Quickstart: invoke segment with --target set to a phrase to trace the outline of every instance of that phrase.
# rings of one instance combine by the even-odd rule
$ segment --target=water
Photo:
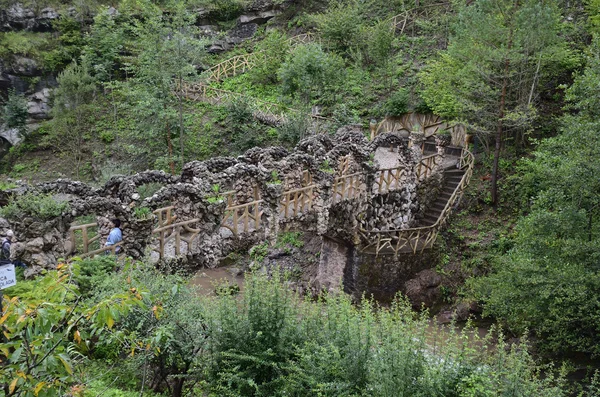
[[[199,294],[206,296],[215,296],[215,286],[222,284],[237,285],[243,292],[243,282],[244,280],[243,275],[238,276],[234,276],[230,270],[226,268],[217,268],[213,269],[203,269],[195,274],[190,281],[190,285],[196,287]]]

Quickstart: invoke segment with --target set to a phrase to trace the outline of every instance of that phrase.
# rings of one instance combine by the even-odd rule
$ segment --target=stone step
[[[447,202],[450,198],[453,192],[454,191],[449,192],[443,191],[438,197],[438,199],[440,199],[444,201],[445,202]]]
[[[460,176],[464,175],[465,171],[460,169],[446,169],[444,172],[444,173],[447,177],[454,176]]]
[[[436,201],[431,208],[432,211],[441,212],[445,208],[447,201]]]

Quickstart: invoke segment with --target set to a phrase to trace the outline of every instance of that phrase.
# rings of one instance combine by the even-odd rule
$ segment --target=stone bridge
[[[123,232],[122,253],[133,258],[147,257],[154,261],[170,259],[185,260],[199,267],[214,267],[227,255],[265,241],[274,243],[280,230],[303,230],[353,245],[366,254],[380,256],[419,252],[431,247],[440,228],[459,199],[472,171],[472,155],[462,148],[448,146],[433,137],[426,139],[423,132],[414,131],[407,134],[381,132],[369,142],[359,125],[341,128],[334,136],[318,135],[303,139],[292,152],[281,147],[253,148],[237,158],[222,157],[187,163],[180,175],[175,176],[159,171],[148,171],[129,176],[115,176],[98,189],[81,182],[62,180],[14,189],[11,193],[18,195],[28,192],[53,195],[55,199],[69,202],[69,211],[58,218],[47,221],[26,217],[9,220],[18,241],[13,246],[13,256],[31,265],[28,273],[34,274],[45,268],[53,268],[60,258],[77,255],[83,257],[103,254],[107,251],[103,246],[109,231],[111,218],[121,218]],[[156,191],[148,197],[142,197],[143,189],[151,186]]]

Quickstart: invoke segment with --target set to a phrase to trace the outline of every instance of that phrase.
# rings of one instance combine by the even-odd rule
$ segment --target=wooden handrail
[[[304,187],[290,190],[283,193],[279,202],[279,213],[285,220],[289,217],[295,217],[301,214],[305,213],[305,206],[306,208],[306,212],[310,212],[312,210],[314,195],[314,189],[317,185],[310,185]],[[291,208],[291,213],[288,212]]]

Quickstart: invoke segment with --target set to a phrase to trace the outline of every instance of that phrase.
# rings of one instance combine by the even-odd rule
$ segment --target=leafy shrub
[[[83,259],[75,257],[71,263],[73,275],[73,279],[78,286],[80,294],[84,296],[91,294],[95,287],[98,285],[115,270],[116,264],[114,256],[95,256],[97,257]]]
[[[312,17],[317,26],[317,29],[325,41],[335,50],[342,53],[357,45],[360,28],[363,21],[363,16],[360,3],[354,0],[347,2],[340,0],[334,0],[329,6],[326,13],[320,14]]]
[[[152,215],[152,211],[150,208],[146,207],[136,207],[134,210],[135,217],[138,219],[143,220],[148,219],[154,215]]]
[[[405,89],[400,89],[389,97],[385,105],[386,115],[391,116],[400,116],[408,112],[409,108],[408,106],[409,102],[409,94]]]
[[[0,208],[0,215],[8,219],[18,219],[24,216],[31,216],[39,218],[43,220],[48,220],[59,217],[65,212],[69,210],[69,206],[68,202],[60,201],[56,200],[51,194],[44,194],[28,193],[21,196],[11,197],[8,204],[4,207]]]
[[[236,124],[240,124],[248,122],[252,119],[252,112],[251,105],[245,97],[238,97],[233,100],[227,104],[226,108],[228,113],[227,118],[231,123]]]
[[[266,36],[256,47],[255,63],[248,73],[252,82],[259,84],[275,84],[277,81],[277,72],[284,60],[289,50],[290,46],[286,36],[278,31],[272,29]]]
[[[295,146],[298,142],[300,140],[307,136],[310,125],[310,120],[303,114],[292,114],[283,124],[277,127],[279,138],[281,142],[289,146]]]
[[[2,118],[8,128],[18,128],[23,133],[28,117],[27,101],[23,95],[16,94],[14,90],[9,91],[8,99],[4,106],[2,113]]]
[[[290,52],[279,70],[278,74],[281,81],[281,88],[282,92],[301,99],[308,105],[312,100],[320,98],[323,94],[329,91],[339,89],[339,84],[343,79],[344,63],[342,59],[337,55],[324,52],[321,46],[317,44],[309,44],[305,45],[299,45]]]
[[[303,236],[303,232],[283,232],[278,234],[277,239],[277,245],[279,246],[290,245],[297,248],[302,248],[304,245]]]

